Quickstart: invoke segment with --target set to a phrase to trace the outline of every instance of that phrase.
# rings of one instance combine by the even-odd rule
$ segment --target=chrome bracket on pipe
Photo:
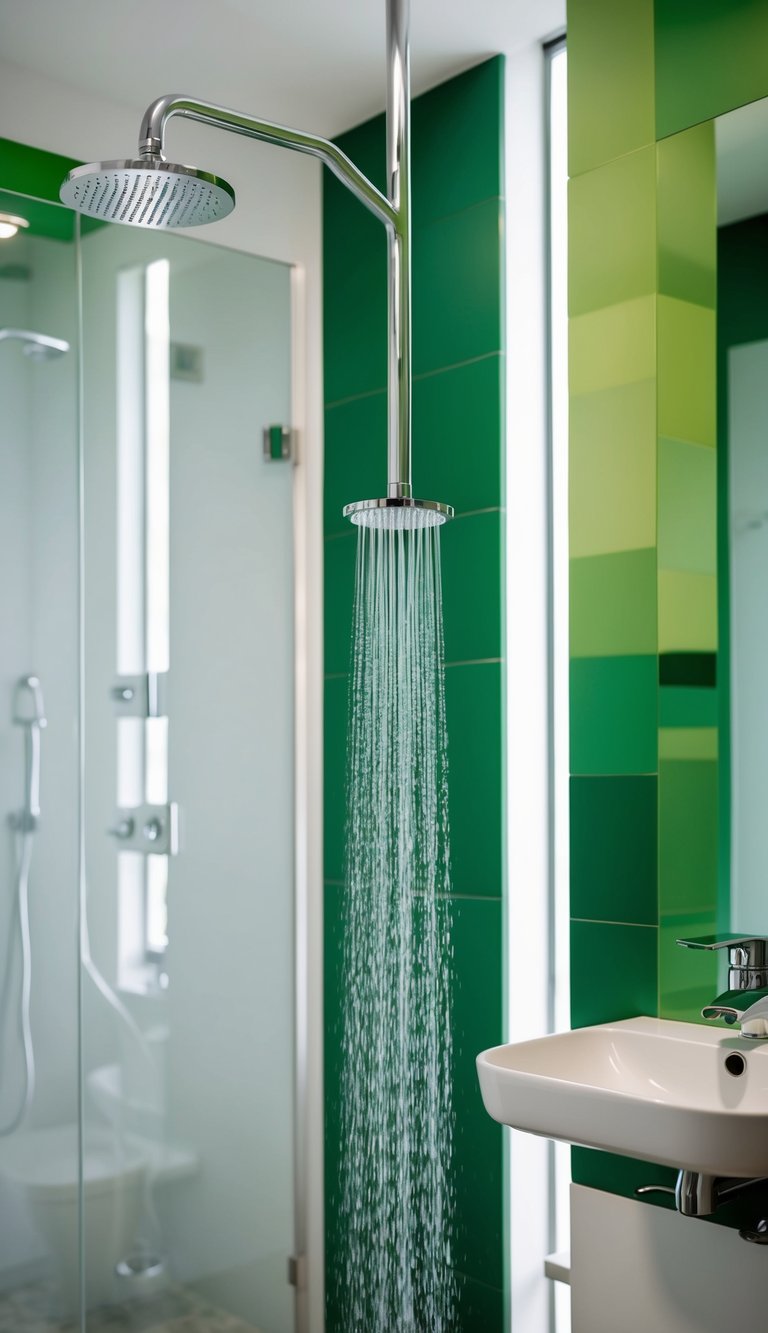
[[[319,158],[386,227],[388,239],[388,498],[412,497],[411,446],[412,281],[410,179],[410,81],[409,18],[410,0],[387,0],[387,151],[388,197],[384,195],[335,144],[325,138],[246,115],[228,108],[178,94],[169,94],[154,100],[143,116],[139,139],[139,157],[164,158],[166,124],[172,117],[179,116]]]

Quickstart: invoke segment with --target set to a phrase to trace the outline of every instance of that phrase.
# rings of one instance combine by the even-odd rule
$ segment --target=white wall
[[[322,419],[320,167],[313,160],[178,121],[169,131],[169,148],[180,158],[217,171],[235,185],[239,204],[234,214],[210,232],[212,242],[296,265],[297,318],[293,321],[302,338],[294,348],[294,365],[301,373],[294,378],[294,423],[302,433],[301,465],[296,476],[296,511],[300,521],[297,575],[304,636],[300,661],[301,709],[307,725],[297,738],[297,766],[305,784],[297,798],[308,814],[297,869],[308,888],[308,1114],[304,1128],[308,1158],[309,1256],[308,1272],[311,1327],[319,1330],[323,1326],[322,1097],[322,886],[321,874],[322,562],[321,515],[322,475]],[[70,87],[0,61],[0,126],[5,137],[86,161],[128,156],[134,154],[142,106],[128,107],[87,96]]]

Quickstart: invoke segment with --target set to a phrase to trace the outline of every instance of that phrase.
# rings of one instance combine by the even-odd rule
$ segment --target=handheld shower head
[[[224,179],[194,167],[172,163],[157,155],[147,155],[140,158],[89,164],[73,169],[59,188],[62,202],[79,212],[100,220],[156,229],[196,226],[216,221],[228,215],[235,207],[235,192]]]

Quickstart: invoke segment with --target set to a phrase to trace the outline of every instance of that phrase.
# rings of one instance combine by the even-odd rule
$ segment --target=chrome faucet
[[[710,950],[729,949],[728,989],[701,1010],[702,1015],[706,1020],[722,1019],[729,1024],[738,1024],[743,1037],[753,1039],[768,1039],[768,939],[764,937],[742,936],[735,934],[722,934],[689,939],[678,939],[677,944],[683,947]]]

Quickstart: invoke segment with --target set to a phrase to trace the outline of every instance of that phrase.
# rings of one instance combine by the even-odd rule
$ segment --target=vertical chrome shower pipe
[[[411,347],[412,327],[411,304],[411,180],[409,0],[387,0],[387,152],[388,192],[394,215],[394,225],[388,229],[389,262],[388,381],[388,498],[408,498],[412,497],[411,457]]]

